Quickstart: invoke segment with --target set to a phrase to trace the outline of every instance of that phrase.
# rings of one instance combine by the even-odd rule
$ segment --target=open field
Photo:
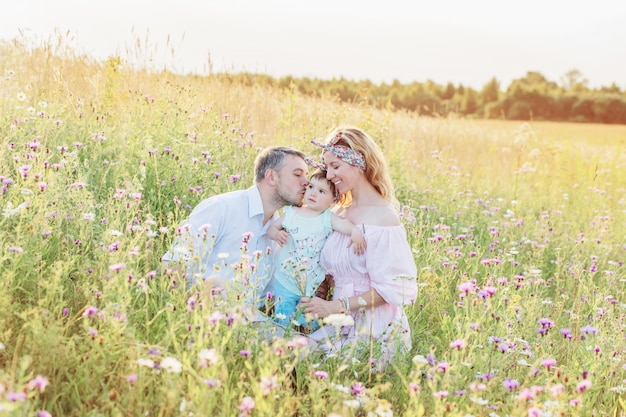
[[[567,415],[626,416],[626,355],[626,126],[438,119],[321,100],[260,85],[244,86],[224,80],[132,71],[114,57],[103,64],[56,53],[53,47],[30,51],[4,43],[0,47],[0,279],[0,416],[402,416],[546,416]],[[293,145],[312,155],[317,151],[308,142],[343,123],[361,126],[380,143],[389,161],[418,270],[419,297],[407,311],[412,325],[413,351],[381,372],[369,354],[329,358],[307,352],[296,335],[267,341],[243,321],[238,301],[213,298],[200,286],[190,289],[159,271],[159,260],[177,233],[176,227],[199,201],[216,193],[247,187],[252,181],[252,163],[259,148],[270,144]]]

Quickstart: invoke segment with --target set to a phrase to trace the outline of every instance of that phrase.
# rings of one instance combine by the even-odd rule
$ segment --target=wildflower
[[[205,382],[205,384],[211,388],[217,387],[221,385],[221,383],[219,380],[211,379],[207,379],[203,382]]]
[[[556,360],[551,358],[547,359],[545,359],[541,361],[541,365],[547,368],[548,371],[554,366],[556,365]]]
[[[586,325],[580,329],[581,333],[585,333],[595,335],[597,334],[598,330],[597,328],[590,325]]]
[[[572,339],[572,334],[571,329],[567,328],[564,328],[560,330],[560,333],[565,337],[563,338]]]
[[[450,343],[450,347],[459,350],[462,348],[463,348],[467,345],[466,344],[465,340],[461,339],[457,339],[459,340],[455,340]]]
[[[117,264],[113,264],[109,266],[109,269],[113,271],[118,272],[122,270],[125,267],[125,263],[119,263]]]
[[[591,387],[591,381],[590,381],[586,379],[584,380],[583,380],[577,384],[576,390],[578,393],[582,393],[587,389]]]
[[[230,176],[230,182],[233,184],[239,181],[242,175],[236,174]]]
[[[575,398],[576,399],[572,399],[569,401],[569,405],[573,407],[577,407],[578,406],[582,403],[581,399]]]
[[[448,396],[449,394],[449,392],[444,390],[440,391],[438,391],[433,394],[433,396],[442,400]]]
[[[203,367],[211,366],[217,364],[221,359],[220,355],[215,348],[207,349],[206,348],[201,350],[198,354],[200,361],[200,366]]]
[[[39,390],[39,392],[44,392],[45,388],[49,385],[49,381],[44,377],[40,375],[37,375],[36,377],[28,382],[28,389],[29,391],[33,391],[35,389]]]
[[[126,376],[126,380],[132,385],[134,385],[137,380],[138,377],[137,374],[130,374]]]
[[[37,413],[37,417],[51,417],[51,415],[48,411],[44,410],[42,410]]]
[[[84,310],[83,317],[91,317],[97,314],[98,310],[97,307],[93,306],[89,306],[85,311]]]
[[[238,408],[241,412],[238,416],[245,416],[249,415],[251,411],[255,408],[255,401],[251,397],[247,396],[242,399],[242,400]]]
[[[389,402],[383,399],[380,399],[377,407],[374,411],[375,415],[379,417],[393,417],[393,411]]]
[[[248,357],[253,353],[249,350],[240,350],[240,355],[242,355],[242,356],[247,358]]]
[[[166,357],[161,361],[160,366],[165,370],[170,373],[180,373],[182,370],[182,364],[176,358],[172,357]]]
[[[97,335],[97,330],[95,328],[91,327],[89,329],[89,334],[93,341]]]
[[[25,93],[23,92],[18,92],[17,95],[17,99],[20,101],[25,101],[27,97]]]
[[[273,375],[269,376],[265,376],[261,378],[260,384],[260,388],[263,395],[265,396],[269,395],[272,391],[277,389],[280,387],[278,383],[278,376],[276,375]]]
[[[353,383],[352,384],[350,390],[351,393],[355,395],[359,395],[365,393],[365,386],[360,382],[355,382]]]
[[[323,371],[315,371],[314,374],[314,376],[320,379],[325,379],[329,376],[327,372]]]
[[[323,323],[332,326],[338,326],[336,327],[345,326],[350,326],[354,325],[354,319],[352,315],[344,314],[332,314],[323,319]]]
[[[564,385],[559,383],[555,385],[550,388],[550,392],[551,396],[555,398],[565,393],[566,391],[565,387]]]
[[[518,388],[520,384],[519,383],[516,379],[512,379],[508,377],[504,379],[503,385],[507,390],[512,391]]]
[[[187,301],[187,311],[190,312],[194,310],[197,303],[196,297],[192,295],[192,296],[189,297]]]
[[[7,249],[11,252],[14,253],[23,253],[23,248],[21,247],[16,246],[16,247],[11,246]]]
[[[155,367],[155,363],[154,361],[150,359],[138,358],[137,360],[137,364],[140,366],[148,367],[149,368],[153,368]]]

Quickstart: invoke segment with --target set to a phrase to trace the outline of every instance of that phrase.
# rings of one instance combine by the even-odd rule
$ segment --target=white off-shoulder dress
[[[366,225],[364,227],[367,246],[365,255],[355,255],[352,247],[347,247],[351,237],[335,231],[329,236],[321,254],[320,264],[327,274],[334,275],[334,285],[333,300],[365,293],[362,297],[367,298],[371,288],[376,290],[387,303],[374,308],[362,308],[357,312],[352,313],[355,325],[338,328],[326,325],[310,335],[323,349],[332,350],[355,345],[362,340],[369,345],[373,340],[382,354],[381,359],[390,360],[398,350],[407,351],[411,349],[411,337],[410,328],[403,306],[412,304],[417,296],[417,270],[403,225],[391,226]],[[351,310],[355,311],[355,306],[351,306]]]

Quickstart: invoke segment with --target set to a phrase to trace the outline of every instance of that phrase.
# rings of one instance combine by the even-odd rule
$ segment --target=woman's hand
[[[318,297],[302,297],[297,308],[301,308],[305,315],[309,314],[318,319],[322,319],[327,317],[332,314],[336,314],[342,312],[342,306],[339,300],[326,301]]]

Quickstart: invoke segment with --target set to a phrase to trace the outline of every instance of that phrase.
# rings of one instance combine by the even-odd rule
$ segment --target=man
[[[187,221],[180,226],[180,235],[176,238],[172,248],[162,257],[163,265],[170,274],[178,273],[191,283],[200,280],[209,281],[211,286],[225,289],[234,288],[238,291],[245,291],[247,301],[254,303],[261,294],[269,280],[271,260],[277,246],[266,234],[268,227],[278,216],[277,210],[286,205],[301,206],[307,183],[308,169],[303,152],[287,147],[269,147],[259,153],[254,161],[255,183],[251,188],[216,195],[202,201],[194,208]]]

